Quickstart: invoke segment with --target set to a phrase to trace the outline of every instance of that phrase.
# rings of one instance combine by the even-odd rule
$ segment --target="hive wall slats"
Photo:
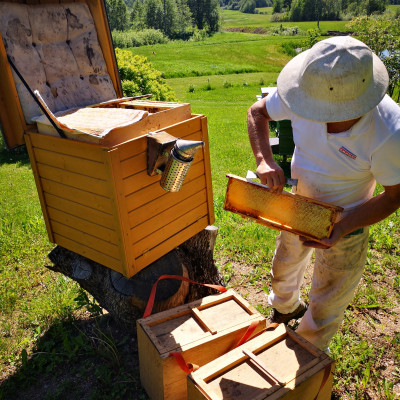
[[[90,193],[84,190],[78,189],[72,187],[68,187],[66,191],[66,186],[57,182],[51,181],[43,178],[41,180],[43,189],[45,192],[54,194],[54,195],[59,197],[63,197],[68,200],[75,202],[81,205],[89,207],[103,212],[108,214],[112,214],[112,206],[110,198]]]
[[[80,189],[89,191],[89,192],[104,196],[109,196],[110,192],[108,183],[104,180],[101,180],[74,173],[50,166],[42,164],[41,165],[38,161],[37,165],[40,176],[44,178],[65,184],[65,185],[74,187]]]
[[[155,247],[147,252],[143,254],[139,255],[139,257],[135,259],[135,263],[138,269],[139,270],[145,267],[159,258],[170,251],[177,246],[177,243],[182,243],[190,238],[199,232],[203,229],[208,225],[208,218],[207,216],[198,220],[191,225],[177,233],[172,237],[159,244]]]
[[[36,159],[39,163],[63,169],[64,170],[103,180],[104,180],[104,163],[102,162],[94,161],[72,156],[41,149],[37,148],[35,151]]]
[[[207,215],[207,204],[202,204],[184,215],[176,219],[172,222],[159,229],[150,235],[143,238],[139,238],[141,240],[136,241],[137,238],[134,238],[134,254],[140,254],[144,253],[167,239],[185,228],[186,226],[191,225],[192,221],[198,220]]]
[[[45,197],[46,203],[48,207],[52,207],[64,212],[69,213],[75,216],[83,219],[87,221],[99,224],[105,227],[113,228],[115,222],[113,215],[108,214],[92,208],[81,205],[78,203],[55,196],[49,193],[44,193]]]
[[[133,192],[129,192],[126,198],[127,200],[127,206],[129,212],[153,200],[162,197],[166,193],[164,189],[162,189],[159,183],[159,177],[155,177],[153,184],[148,185],[141,187],[137,187],[137,190]],[[192,164],[186,177],[183,185],[181,190],[191,181],[195,179],[204,174],[204,166],[201,162]],[[146,179],[143,172],[137,175],[137,180]],[[176,193],[168,193],[169,196],[174,196]],[[130,187],[125,186],[125,190],[131,190]]]
[[[121,261],[101,252],[97,249],[90,248],[90,247],[70,238],[61,235],[55,232],[54,236],[55,242],[59,245],[79,254],[101,264],[106,265],[110,268],[114,269],[117,271],[121,271]]]
[[[204,175],[202,175],[184,184],[180,191],[171,196],[165,190],[163,195],[155,199],[144,204],[138,208],[129,212],[129,223],[132,228],[146,221],[149,215],[156,215],[166,210],[176,204],[194,195],[199,192],[199,188],[203,188],[205,185],[205,179]]]
[[[112,244],[117,245],[118,243],[115,230],[108,228],[96,223],[90,222],[87,220],[56,209],[48,206],[48,213],[51,221],[56,221],[64,225],[78,229],[89,234],[90,235],[103,240]]]
[[[50,221],[52,225],[54,234],[60,235],[64,237],[73,238],[75,242],[81,243],[90,248],[95,249],[101,249],[101,252],[117,260],[120,256],[119,247],[113,244],[97,238],[87,233],[60,223],[53,220]]]
[[[165,226],[170,227],[172,223],[182,217],[187,217],[189,212],[193,209],[201,205],[206,203],[207,199],[205,190],[201,191],[193,196],[180,202],[160,213],[153,216],[131,230],[133,238],[145,237],[161,229]]]
[[[40,135],[34,134],[30,136],[31,140],[34,147],[55,152],[82,158],[84,159],[101,162],[103,161],[104,156],[102,153],[105,149],[95,144],[85,143],[68,139],[60,139],[59,137],[55,137],[47,135]]]

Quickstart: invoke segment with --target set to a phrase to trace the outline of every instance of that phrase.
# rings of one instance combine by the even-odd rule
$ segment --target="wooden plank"
[[[205,188],[205,178],[203,174],[197,178],[194,179],[189,182],[185,183],[179,192],[177,192],[172,195],[168,192],[166,192],[161,196],[144,204],[140,207],[134,210],[131,210],[128,215],[130,228],[132,228],[146,221],[149,217],[149,215],[154,215],[159,214],[168,209],[201,191]]]
[[[57,244],[85,257],[98,263],[108,267],[118,272],[122,273],[121,267],[120,260],[110,256],[96,249],[91,248],[83,244],[68,237],[63,236],[57,233],[54,234],[55,241]]]
[[[194,308],[193,307],[192,312],[195,317],[205,329],[213,335],[217,333],[217,331],[213,326],[207,319],[199,310],[198,308]]]
[[[80,218],[93,223],[97,223],[103,226],[111,229],[115,229],[115,221],[113,215],[102,212],[94,208],[87,207],[78,203],[59,197],[53,195],[49,193],[44,193],[45,202],[48,207],[52,207],[59,210],[70,214],[78,218]]]
[[[133,236],[133,245],[135,254],[141,254],[147,252],[158,244],[163,242],[176,233],[184,229],[189,226],[195,221],[199,220],[207,214],[207,209],[206,204],[203,204],[191,210],[184,215],[179,217],[174,221],[159,229],[153,233],[145,237],[141,236],[137,238]]]
[[[76,141],[69,139],[64,139],[59,137],[41,134],[30,134],[30,139],[31,137],[33,147],[51,151],[51,152],[60,153],[94,161],[103,162],[106,155],[107,149],[97,144]]]
[[[6,51],[4,45],[3,40],[0,33],[0,76],[2,77],[0,80],[0,118],[4,135],[6,139],[6,143],[9,148],[15,147],[24,143],[24,132],[26,128],[26,125],[16,88],[9,63],[8,63]]]
[[[215,221],[214,207],[213,196],[212,182],[211,167],[210,155],[208,135],[208,129],[207,118],[205,117],[201,119],[202,129],[202,139],[205,143],[203,150],[203,154],[205,166],[205,171],[207,192],[208,202],[208,207],[209,225],[212,225]]]
[[[195,116],[189,119],[167,127],[158,130],[165,130],[172,135],[178,138],[183,138],[188,135],[194,132],[200,131],[201,127],[200,122],[200,116]],[[142,136],[124,143],[120,147],[120,156],[122,161],[126,160],[142,152],[147,152],[147,132]]]
[[[165,190],[160,187],[159,180],[160,180],[159,176],[154,176],[156,177],[152,177],[153,183],[149,185],[142,186],[131,180],[131,184],[135,183],[135,191],[131,192],[126,196],[127,202],[127,207],[129,211],[133,210],[159,197],[163,196],[166,192]],[[204,163],[200,162],[192,164],[186,177],[181,190],[190,182],[200,176],[204,175]],[[148,174],[144,172],[136,175],[138,181],[145,180],[147,181]],[[125,187],[125,193],[127,193],[126,190],[131,190],[132,186],[128,187],[130,188]],[[172,197],[176,194],[168,192],[166,193]]]
[[[203,217],[181,231],[176,233],[168,239],[158,245],[147,252],[143,254],[138,254],[134,252],[136,254],[135,261],[135,265],[138,271],[142,269],[151,263],[158,259],[196,234],[206,227],[208,224],[208,217]]]
[[[51,219],[50,221],[53,229],[54,235],[59,235],[68,238],[73,238],[75,241],[92,249],[101,249],[102,253],[111,257],[115,259],[119,259],[120,255],[119,249],[116,245],[97,238],[87,233],[60,223]]]
[[[47,210],[47,206],[45,198],[43,192],[42,181],[39,174],[35,157],[35,154],[33,150],[30,135],[25,136],[26,145],[35,181],[39,198],[44,219],[47,232],[50,242],[54,243],[54,237],[52,232],[52,228],[49,220],[49,216]]]
[[[74,172],[82,175],[102,180],[104,180],[105,170],[105,166],[104,162],[93,161],[77,157],[51,151],[35,148],[35,155],[37,162],[46,165],[62,169],[66,171]]]
[[[109,157],[107,162],[109,175],[109,182],[113,187],[114,199],[113,197],[114,210],[113,214],[115,219],[118,221],[117,228],[119,240],[119,251],[121,255],[123,274],[127,277],[131,277],[137,272],[132,261],[133,257],[131,246],[132,239],[129,227],[128,214],[125,197],[123,191],[123,184],[120,171],[120,158],[119,149],[115,149],[109,152]]]
[[[95,209],[103,212],[109,214],[113,212],[111,199],[107,197],[101,196],[79,189],[64,185],[60,183],[46,179],[42,178],[41,181],[42,186],[42,190],[47,193],[52,194],[56,196],[61,197],[87,207]]]
[[[148,217],[146,221],[132,229],[131,230],[131,238],[139,238],[146,237],[164,227],[172,223],[178,218],[188,214],[193,209],[201,205],[206,204],[206,191],[202,191],[188,198],[181,202],[180,202],[160,213],[152,213],[146,216]]]
[[[111,190],[107,182],[103,180],[92,178],[79,174],[62,170],[62,169],[57,168],[41,164],[37,164],[38,171],[41,178],[43,178],[61,183],[67,186],[70,186],[78,189],[85,190],[91,193],[97,194],[108,198],[111,194]]]
[[[113,84],[117,97],[122,97],[122,87],[120,82],[117,63],[112,42],[112,38],[110,33],[104,1],[98,0],[86,0],[92,15],[96,27],[96,31],[100,46],[106,63],[107,69]]]
[[[116,231],[95,223],[86,220],[64,212],[48,206],[48,215],[52,221],[56,221],[62,224],[81,231],[110,243],[117,245],[118,243],[118,239]]]

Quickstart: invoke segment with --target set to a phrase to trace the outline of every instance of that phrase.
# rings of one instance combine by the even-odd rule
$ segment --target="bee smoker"
[[[189,169],[194,158],[194,156],[198,149],[204,145],[204,142],[200,141],[193,141],[177,139],[171,151],[160,181],[161,186],[165,191],[175,192],[179,191],[181,187]]]

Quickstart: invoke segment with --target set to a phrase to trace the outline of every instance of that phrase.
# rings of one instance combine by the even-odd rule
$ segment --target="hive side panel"
[[[124,143],[119,149],[120,161],[120,172],[128,217],[125,221],[129,224],[130,236],[130,251],[133,256],[128,275],[132,275],[162,256],[209,225],[209,201],[210,197],[207,188],[208,178],[206,174],[204,151],[197,152],[180,191],[173,193],[165,191],[159,184],[161,175],[149,176],[147,172],[147,137],[142,137],[135,140],[135,145],[131,142]],[[203,133],[204,128],[201,116],[195,116],[187,121],[165,128],[168,133],[175,137],[187,140],[204,140]]]
[[[118,220],[115,219],[113,194],[113,189],[108,178],[107,151],[99,146],[37,134],[31,134],[27,136],[31,141],[30,150],[33,156],[33,169],[36,170],[39,194],[42,199],[42,208],[49,234],[54,242],[68,249],[113,269],[121,270],[120,236],[118,230]]]

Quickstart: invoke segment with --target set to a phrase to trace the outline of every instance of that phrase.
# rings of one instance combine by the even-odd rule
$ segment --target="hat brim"
[[[315,121],[324,122],[332,122],[352,120],[365,114],[371,110],[380,103],[386,93],[388,87],[389,79],[386,68],[381,60],[373,52],[373,78],[370,85],[361,96],[351,101],[335,102],[329,102],[314,98],[308,95],[299,85],[301,68],[307,55],[310,50],[306,50],[296,56],[285,65],[278,77],[277,84],[278,94],[282,100],[290,109],[294,113],[304,118]]]

